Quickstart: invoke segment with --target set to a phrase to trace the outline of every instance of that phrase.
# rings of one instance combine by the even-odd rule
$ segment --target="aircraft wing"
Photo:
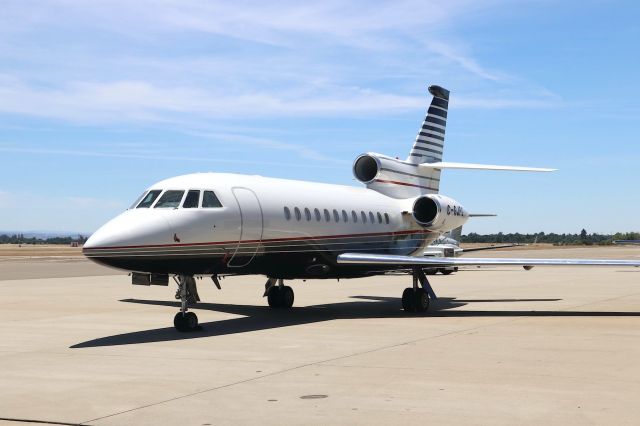
[[[442,257],[422,257],[391,255],[386,255],[359,253],[345,253],[338,256],[337,261],[340,264],[394,265],[407,267],[414,266],[434,267],[457,266],[522,266],[529,269],[534,266],[607,266],[630,267],[640,267],[640,260],[598,259],[537,259],[515,258],[466,258],[462,257],[458,258]]]

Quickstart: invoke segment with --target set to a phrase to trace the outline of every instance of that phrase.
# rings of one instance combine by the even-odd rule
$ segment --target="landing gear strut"
[[[188,312],[188,308],[196,304],[200,299],[198,295],[195,280],[193,276],[185,275],[180,275],[176,280],[178,286],[178,290],[176,294],[176,299],[181,299],[181,308],[174,318],[174,325],[177,330],[183,332],[196,330],[200,329],[197,316],[192,312]]]
[[[293,306],[294,300],[294,292],[292,288],[284,285],[283,279],[269,278],[265,286],[265,291],[264,296],[267,297],[269,306],[274,309],[289,309]]]
[[[404,289],[402,296],[402,306],[404,311],[410,313],[416,312],[421,313],[425,312],[428,310],[430,303],[430,299],[436,300],[437,297],[424,273],[421,268],[414,268],[412,276],[413,276],[413,287]]]

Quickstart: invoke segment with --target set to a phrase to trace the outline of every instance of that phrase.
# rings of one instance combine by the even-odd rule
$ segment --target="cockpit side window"
[[[199,204],[200,192],[201,191],[195,190],[189,190],[186,197],[182,207],[185,208],[197,208]]]
[[[153,208],[176,208],[179,206],[185,191],[181,190],[169,190],[164,192],[158,201]]]
[[[137,208],[150,208],[151,206],[157,198],[162,191],[160,190],[151,190],[144,196],[142,200],[137,206]]]
[[[217,197],[213,191],[204,191],[204,193],[202,205],[203,208],[218,208],[222,207],[222,205]]]

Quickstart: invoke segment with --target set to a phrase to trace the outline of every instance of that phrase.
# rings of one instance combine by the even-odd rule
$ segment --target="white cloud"
[[[24,147],[12,145],[0,145],[0,152],[6,152],[41,155],[54,155],[68,157],[94,157],[111,158],[134,159],[157,160],[168,161],[172,162],[179,161],[199,162],[208,163],[220,163],[290,167],[308,168],[331,169],[341,168],[337,164],[347,163],[339,160],[334,161],[335,165],[327,164],[325,160],[318,161],[311,163],[289,163],[269,161],[255,161],[240,159],[218,158],[176,155],[137,154],[117,152],[110,152],[94,150],[82,150],[49,148],[38,148]],[[310,154],[307,158],[311,159],[314,156]],[[309,152],[315,155],[315,150]]]
[[[397,79],[427,83],[426,79],[441,78],[446,81],[478,80],[501,85],[511,78],[501,71],[488,69],[473,57],[471,43],[454,39],[451,29],[469,19],[478,19],[503,2],[499,0],[454,0],[449,2],[406,0],[397,2],[331,1],[312,4],[286,1],[264,3],[184,0],[94,1],[53,0],[35,4],[21,1],[6,1],[0,20],[0,34],[4,34],[0,47],[10,59],[0,70],[0,113],[50,118],[84,124],[127,122],[202,123],[206,120],[246,117],[297,117],[392,114],[425,107],[425,94],[407,90]],[[492,108],[542,107],[547,99],[522,99],[523,95],[491,102]],[[487,103],[466,101],[460,104],[470,108],[485,108]],[[455,93],[466,89],[453,87]],[[379,84],[380,80],[396,84]]]

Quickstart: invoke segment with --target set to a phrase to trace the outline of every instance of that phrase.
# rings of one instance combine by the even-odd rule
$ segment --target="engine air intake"
[[[355,161],[353,169],[355,177],[361,182],[366,183],[372,182],[378,174],[379,170],[379,165],[377,160],[373,157],[369,155],[362,155]]]
[[[413,209],[413,215],[416,221],[422,225],[427,226],[431,225],[436,219],[441,209],[439,204],[433,199],[429,197],[420,197],[414,202]]]

